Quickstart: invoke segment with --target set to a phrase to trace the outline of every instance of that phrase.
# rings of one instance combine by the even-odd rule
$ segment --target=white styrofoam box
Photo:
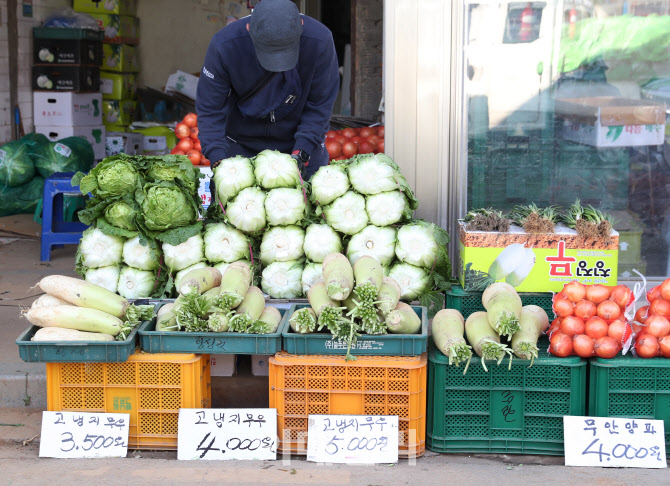
[[[93,146],[94,155],[96,160],[105,158],[105,138],[106,134],[104,125],[94,126],[57,126],[35,125],[35,132],[45,135],[51,141],[56,141],[68,137],[76,136],[85,138]]]
[[[188,73],[179,70],[168,77],[165,89],[165,93],[178,92],[194,100],[196,99],[196,95],[199,78]]]
[[[107,132],[106,137],[106,156],[116,155],[122,153],[129,155],[137,155],[142,153],[143,145],[143,135],[138,133],[128,132]]]
[[[212,354],[210,356],[211,376],[234,376],[236,369],[236,355],[230,354]]]
[[[33,100],[34,124],[45,126],[97,126],[102,125],[102,95],[98,93],[46,92],[33,92]]]
[[[269,358],[273,355],[251,355],[251,370],[253,376],[269,376],[269,363],[268,365]]]
[[[202,166],[198,168],[205,177],[200,180],[200,184],[198,190],[198,194],[202,201],[203,207],[205,212],[211,203],[212,197],[210,189],[210,180],[212,176],[212,172],[211,167],[207,166]]]

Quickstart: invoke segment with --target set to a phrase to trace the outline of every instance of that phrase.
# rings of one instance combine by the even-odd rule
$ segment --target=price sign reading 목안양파
[[[277,418],[276,409],[180,409],[178,424],[178,460],[276,460],[277,442]]]
[[[335,415],[309,415],[308,424],[308,431],[307,460],[316,462],[329,463],[385,464],[398,462],[399,424],[398,416]]]
[[[664,424],[663,420],[636,419],[617,417],[598,417],[564,416],[564,430],[565,464],[572,466],[663,468],[667,467],[666,457]]]
[[[68,458],[84,458],[127,457],[130,414],[114,413],[58,412],[44,411],[42,418],[39,457]]]

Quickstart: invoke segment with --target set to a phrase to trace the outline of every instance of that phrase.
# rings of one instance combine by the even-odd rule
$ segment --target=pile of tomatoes
[[[384,126],[378,126],[376,127],[348,128],[336,131],[328,131],[326,134],[325,146],[329,155],[329,160],[343,160],[348,159],[357,154],[376,153],[384,153]]]
[[[635,333],[635,350],[638,357],[645,358],[651,358],[661,356],[670,359],[670,279],[666,279],[662,284],[651,289],[646,296],[649,304],[637,310],[632,329]]]
[[[204,157],[200,141],[198,137],[197,116],[195,113],[188,113],[181,122],[177,123],[175,127],[175,134],[179,140],[176,146],[172,149],[171,154],[182,155],[186,155],[190,160],[193,165],[200,166],[210,166],[210,161]]]
[[[610,287],[598,284],[587,285],[574,281],[564,285],[564,289],[553,297],[553,308],[556,316],[548,331],[550,338],[550,354],[560,357],[575,355],[585,358],[596,356],[602,358],[614,358],[630,341],[634,331],[623,313],[634,301],[634,293],[624,285]]]

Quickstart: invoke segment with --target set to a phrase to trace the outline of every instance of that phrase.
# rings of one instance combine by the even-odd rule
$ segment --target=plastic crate
[[[282,352],[269,359],[269,407],[277,409],[279,451],[305,455],[307,451],[308,419],[309,414],[396,415],[400,418],[399,457],[419,457],[425,452],[425,425],[427,370],[427,354],[414,357],[383,357],[363,356],[348,362],[341,356],[297,356]]]
[[[386,356],[416,356],[426,352],[428,331],[427,308],[413,305],[413,309],[422,320],[421,334],[412,334],[360,335],[352,348],[351,353],[357,356],[365,355]],[[294,304],[284,315],[282,326],[284,350],[291,354],[328,355],[345,355],[347,351],[346,342],[335,340],[330,332],[322,332],[310,334],[302,334],[294,332],[290,326],[289,320],[296,310],[310,306],[307,304]]]
[[[211,404],[211,385],[209,355],[142,354],[138,353],[130,356],[127,363],[46,363],[47,392],[47,410],[52,411],[110,412],[130,414],[129,448],[149,450],[177,450],[178,417],[180,408],[209,408]]]
[[[125,362],[135,352],[138,327],[133,329],[125,341],[89,342],[45,341],[35,342],[30,340],[40,328],[36,326],[30,326],[17,338],[16,343],[18,345],[20,358],[27,362],[44,362],[58,363],[73,362],[102,363]]]
[[[589,390],[589,416],[636,418],[663,420],[665,427],[666,454],[670,459],[670,360],[663,358],[641,359],[630,355],[618,356],[611,359],[591,358],[589,368],[590,375]]]
[[[191,353],[267,355],[274,354],[282,350],[282,322],[276,332],[271,334],[246,334],[235,332],[216,333],[212,332],[155,331],[156,319],[141,325],[138,332],[140,337],[140,346],[144,352],[153,353]],[[286,312],[286,309],[278,309],[283,317]]]
[[[465,291],[459,286],[454,285],[450,290],[446,291],[446,303],[445,308],[458,310],[463,316],[466,320],[472,313],[485,310],[482,303],[482,296],[483,292],[473,292]],[[550,319],[554,316],[552,303],[553,293],[518,293],[524,306],[529,305],[537,305],[546,311]]]
[[[487,360],[487,372],[474,356],[467,373],[463,375],[463,367],[449,366],[447,357],[433,347],[429,353],[429,375],[427,423],[427,447],[432,451],[450,453],[486,453],[564,455],[563,415],[586,415],[586,361],[578,357],[558,358],[546,354],[547,342],[539,345],[541,352],[530,368],[527,360],[513,360],[509,371],[506,360],[500,366],[493,360]]]

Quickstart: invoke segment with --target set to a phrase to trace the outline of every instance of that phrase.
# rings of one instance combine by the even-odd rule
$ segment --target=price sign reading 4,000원
[[[575,466],[616,467],[667,468],[666,458],[664,424],[663,420],[637,419],[614,417],[598,417],[564,416],[564,430],[565,464]]]

